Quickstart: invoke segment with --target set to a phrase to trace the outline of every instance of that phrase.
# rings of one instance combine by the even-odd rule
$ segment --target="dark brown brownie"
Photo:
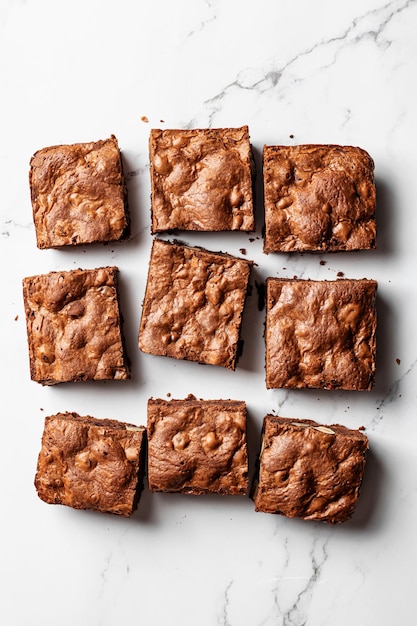
[[[42,440],[42,446],[38,459],[35,485],[40,498],[50,504],[62,504],[78,509],[90,509],[127,516],[131,516],[137,506],[142,486],[145,459],[146,431],[144,427],[107,419],[96,419],[90,416],[80,416],[75,413],[60,413],[46,418]]]
[[[296,146],[265,146],[263,150],[265,222],[264,252],[319,251],[343,251],[375,248],[376,244],[374,162],[367,152],[357,147],[333,145],[300,145]]]
[[[95,142],[53,146],[42,149],[35,153],[31,160],[29,177],[34,220],[38,248],[51,248],[69,245],[116,241],[124,238],[128,225],[126,195],[120,154],[116,137],[112,136],[108,139]]]
[[[262,437],[262,444],[259,462],[259,472],[254,482],[253,498],[256,510],[268,513],[277,513],[290,517],[298,517],[308,520],[319,520],[331,523],[344,522],[352,516],[358,499],[364,472],[368,447],[368,438],[358,430],[352,430],[340,425],[323,426],[312,420],[289,419],[268,415],[264,419]]]
[[[117,291],[117,267],[104,267],[99,269],[85,270],[79,269],[29,277],[23,279],[23,291],[26,317],[30,364],[31,380],[50,385],[63,382],[93,380],[127,379],[129,375],[123,343]]]
[[[139,346],[142,352],[222,366],[234,370],[236,363],[241,323],[251,267],[251,262],[228,255],[155,239],[153,243],[139,335]]]
[[[246,435],[246,406],[244,402],[227,400],[196,400],[192,395],[184,400],[173,400],[149,399],[148,404],[148,471],[149,487],[151,491],[178,492],[196,495],[213,493],[228,495],[245,495],[248,487],[248,465]]]
[[[248,126],[237,128],[178,130],[166,130],[152,129],[150,136],[150,165],[152,196],[152,232],[187,230],[200,231],[221,231],[230,230],[255,231],[252,184],[253,166]]]
[[[374,383],[376,347],[376,314],[375,305],[377,285],[376,281],[363,279],[359,280],[342,279],[335,281],[320,281],[268,278],[266,282],[266,388],[316,388],[358,390],[370,390]]]

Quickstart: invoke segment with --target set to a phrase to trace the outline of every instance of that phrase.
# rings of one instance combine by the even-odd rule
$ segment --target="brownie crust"
[[[335,281],[318,281],[268,278],[266,282],[266,380],[267,388],[316,388],[358,390],[370,390],[374,385],[376,348],[376,309],[375,305],[377,285],[376,281],[364,279],[342,279]]]
[[[332,524],[348,520],[353,514],[359,495],[365,467],[368,447],[368,439],[365,434],[358,430],[352,430],[340,425],[323,426],[314,421],[284,418],[268,415],[264,419],[262,437],[262,447],[259,462],[259,474],[256,479],[253,495],[256,510],[268,513],[278,513],[291,518],[298,517],[308,520],[320,520]]]
[[[179,130],[166,130],[152,129],[149,140],[151,185],[152,191],[152,233],[183,230],[204,231],[224,231],[228,230],[255,231],[252,182],[253,166],[248,126],[238,128]]]
[[[374,162],[366,151],[358,147],[331,145],[301,145],[297,146],[264,146],[263,157],[264,179],[265,227],[264,252],[310,251],[314,252],[363,250],[376,248],[376,227],[375,216],[376,194],[374,180]]]
[[[99,269],[87,270],[78,269],[23,278],[23,291],[27,329],[31,379],[45,385],[74,381],[125,379],[129,378],[129,374],[123,342],[117,291],[117,267],[104,267]]]
[[[31,159],[29,178],[34,221],[36,231],[37,245],[40,249],[80,244],[116,241],[125,237],[128,226],[127,205],[121,158],[116,137],[112,135],[109,139],[93,142],[54,146],[42,149],[36,152]]]
[[[40,498],[50,504],[62,504],[77,509],[89,509],[127,516],[131,516],[137,506],[143,484],[144,458],[146,443],[146,431],[145,427],[107,419],[96,419],[90,416],[80,416],[75,413],[60,413],[46,418],[35,479],[35,486]]]
[[[226,495],[245,495],[248,487],[248,464],[246,434],[246,406],[244,402],[228,400],[196,400],[192,395],[184,400],[173,400],[149,399],[148,404],[148,438],[149,442],[148,465],[149,489],[153,492],[177,492],[195,495],[214,493]]]
[[[236,364],[241,323],[252,262],[225,254],[209,252],[202,249],[155,239],[153,243],[139,334],[139,346],[142,352],[222,366],[234,370]]]

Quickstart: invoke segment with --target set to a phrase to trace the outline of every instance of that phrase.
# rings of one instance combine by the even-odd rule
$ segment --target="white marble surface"
[[[417,2],[410,0],[289,1],[259,0],[255,3],[220,0],[104,1],[0,0],[0,117],[1,391],[1,438],[0,623],[9,626],[107,626],[126,623],[192,626],[386,626],[414,623],[415,607],[417,445],[416,204],[416,123]],[[271,275],[331,279],[341,270],[347,277],[367,277],[379,280],[378,374],[375,390],[369,393],[266,390],[264,380],[263,312],[258,312],[256,288],[248,302],[243,330],[244,352],[236,372],[139,354],[136,341],[151,241],[149,215],[148,135],[151,127],[237,126],[248,123],[259,167],[263,143],[336,143],[360,145],[375,159],[378,196],[378,251],[333,255],[262,255],[260,206],[255,242],[242,234],[187,236],[182,239],[239,255],[240,247],[257,263],[251,284]],[[145,493],[132,520],[46,505],[36,496],[33,481],[45,415],[65,410],[145,424],[147,397],[183,397],[191,392],[199,397],[244,399],[249,406],[251,453],[256,449],[262,417],[268,412],[366,428],[372,447],[360,500],[353,520],[336,527],[256,513],[249,498],[191,497]],[[21,282],[24,276],[59,269],[97,266],[114,263],[120,267],[125,331],[133,378],[128,383],[83,384],[44,388],[30,381]],[[54,251],[37,251],[28,188],[28,161],[36,149],[53,144],[95,140],[113,133],[119,138],[127,173],[133,235],[129,243]]]

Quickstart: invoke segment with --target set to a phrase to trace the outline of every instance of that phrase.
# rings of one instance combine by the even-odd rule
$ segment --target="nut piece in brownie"
[[[243,401],[221,400],[196,400],[192,395],[184,400],[173,400],[149,399],[148,404],[148,477],[150,491],[171,492],[178,492],[196,495],[213,493],[228,495],[245,495],[248,487],[248,464],[246,434],[246,405]]]
[[[31,379],[40,383],[50,385],[63,382],[95,380],[128,379],[129,375],[123,341],[117,291],[117,267],[104,267],[96,269],[53,272],[43,275],[28,277],[23,280],[23,290],[27,329]]]
[[[296,146],[265,146],[263,154],[265,222],[264,252],[319,251],[344,251],[376,248],[376,243],[374,162],[367,152],[357,147],[330,145],[300,145]]]
[[[374,384],[376,348],[376,281],[364,279],[343,279],[335,281],[321,281],[268,278],[266,282],[266,324],[265,331],[266,353],[266,388],[317,388],[355,390],[371,390]]]
[[[292,518],[299,517],[308,520],[320,520],[329,523],[344,522],[352,516],[358,499],[364,472],[368,447],[368,438],[358,430],[352,430],[340,425],[323,426],[311,420],[290,419],[268,415],[264,418],[261,451],[259,461],[258,475],[255,479],[252,496],[254,500],[256,510],[268,513],[278,513]]]
[[[42,439],[42,445],[38,460],[35,484],[39,497],[49,504],[62,504],[78,509],[92,509],[98,511],[130,516],[136,509],[142,488],[145,458],[146,430],[143,426],[137,426],[109,419],[98,419],[88,416],[80,416],[75,413],[61,413],[46,417]]]
[[[47,147],[36,152],[31,159],[29,176],[33,213],[38,247],[42,249],[69,245],[116,241],[125,237],[128,225],[126,194],[120,154],[117,139],[113,135],[109,139],[93,142]]]
[[[149,144],[152,197],[152,222],[151,229],[153,233],[168,231],[223,231],[230,230],[255,231],[252,184],[253,166],[248,126],[237,128],[180,130],[163,130],[155,129],[151,131]]]
[[[222,366],[234,370],[238,353],[239,336],[249,277],[252,263],[226,254],[209,252],[202,249],[155,239],[153,243],[139,334],[139,346],[142,352]]]

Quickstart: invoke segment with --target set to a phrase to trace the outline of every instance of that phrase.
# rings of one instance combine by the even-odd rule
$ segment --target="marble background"
[[[0,0],[0,100],[1,408],[1,441],[0,622],[8,626],[103,626],[126,623],[192,626],[385,626],[414,623],[417,491],[417,380],[416,197],[416,124],[417,1],[413,0],[286,1],[183,0],[146,2],[98,0]],[[256,264],[243,327],[244,351],[236,372],[140,354],[136,344],[151,241],[149,205],[148,140],[150,128],[239,126],[248,123],[258,167],[263,144],[334,143],[360,145],[375,159],[378,200],[378,251],[332,255],[264,255],[261,248],[262,206],[258,206],[258,226],[254,241],[242,234],[185,236],[185,241],[238,254],[242,247]],[[183,397],[189,393],[206,398],[233,398],[247,401],[252,472],[263,415],[270,413],[366,428],[371,448],[362,493],[353,520],[335,527],[254,512],[250,498],[170,496],[145,492],[132,520],[47,505],[38,499],[33,482],[45,415],[65,410],[145,424],[148,397]],[[375,389],[368,393],[266,390],[264,380],[263,312],[258,311],[255,285],[271,275],[334,279],[338,271],[351,278],[378,279],[378,371]],[[24,276],[61,269],[106,265],[119,265],[127,347],[132,363],[132,381],[100,384],[88,383],[47,388],[30,381],[21,282]],[[36,248],[28,185],[28,163],[35,150],[52,144],[96,140],[114,133],[119,139],[126,171],[132,222],[132,239],[122,244],[42,252]]]

